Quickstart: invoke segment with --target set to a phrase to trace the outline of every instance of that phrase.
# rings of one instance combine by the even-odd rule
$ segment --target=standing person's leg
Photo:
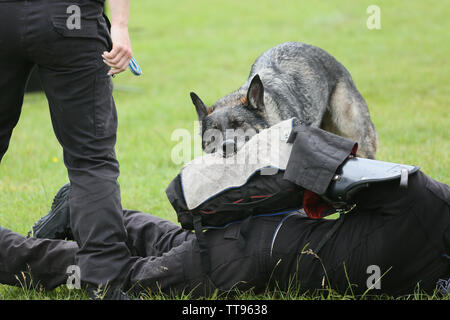
[[[119,182],[119,166],[115,153],[117,122],[116,110],[112,94],[112,80],[107,74],[109,67],[103,63],[101,54],[110,49],[111,43],[105,22],[102,16],[102,6],[92,1],[77,1],[81,13],[79,28],[69,28],[67,9],[73,3],[44,0],[39,5],[29,6],[27,14],[29,53],[39,66],[39,72],[49,103],[52,121],[55,133],[64,151],[64,160],[71,184],[70,199],[71,226],[74,237],[80,248],[76,256],[76,264],[80,267],[82,281],[90,285],[94,289],[99,286],[115,289],[121,286],[130,263],[130,253],[125,243],[127,235],[123,222]]]
[[[0,42],[2,45],[0,52],[0,68],[1,72],[0,83],[0,163],[7,150],[12,132],[18,121],[20,116],[26,82],[33,64],[25,58],[21,52],[22,48],[20,33],[20,29],[23,27],[20,23],[20,18],[22,14],[22,5],[14,2],[0,2]]]

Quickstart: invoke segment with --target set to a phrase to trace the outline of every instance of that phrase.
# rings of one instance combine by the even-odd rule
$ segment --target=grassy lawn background
[[[262,52],[284,41],[300,41],[321,47],[338,59],[350,71],[358,88],[368,103],[371,116],[379,135],[378,159],[420,166],[425,173],[445,183],[450,183],[449,151],[450,147],[449,69],[450,39],[449,6],[440,1],[296,1],[239,0],[216,1],[197,0],[193,1],[168,0],[164,1],[132,0],[130,30],[134,55],[144,71],[143,77],[134,77],[129,71],[115,78],[115,99],[119,116],[117,152],[121,167],[120,181],[123,207],[145,211],[175,221],[176,217],[165,195],[165,188],[179,171],[181,165],[171,162],[171,149],[178,141],[171,141],[171,133],[178,128],[185,128],[193,132],[196,115],[188,93],[193,90],[208,104],[239,87],[247,77],[252,63]],[[36,220],[48,211],[54,194],[68,179],[62,159],[62,151],[53,133],[46,98],[42,93],[26,95],[21,118],[14,132],[10,147],[0,167],[0,225],[25,234]],[[381,9],[381,30],[368,30],[366,7],[376,3]],[[32,298],[27,291],[0,286],[0,298]],[[52,298],[70,298],[72,293],[63,292]]]

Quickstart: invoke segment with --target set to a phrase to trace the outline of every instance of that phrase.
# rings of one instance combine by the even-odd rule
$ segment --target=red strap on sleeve
[[[334,211],[334,208],[323,200],[316,194],[306,189],[304,193],[303,203],[303,207],[307,215],[311,218],[316,219],[320,219]]]

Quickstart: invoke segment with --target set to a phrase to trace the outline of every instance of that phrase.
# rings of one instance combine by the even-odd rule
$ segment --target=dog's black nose
[[[227,157],[231,155],[237,151],[236,148],[237,147],[235,142],[233,141],[235,140],[228,139],[223,142],[222,147],[223,153],[223,157]]]

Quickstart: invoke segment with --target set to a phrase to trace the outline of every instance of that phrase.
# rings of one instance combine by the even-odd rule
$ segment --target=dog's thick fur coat
[[[258,131],[295,116],[302,124],[318,127],[357,142],[359,146],[357,157],[375,158],[378,142],[376,130],[371,120],[368,108],[364,99],[357,89],[350,74],[345,67],[329,54],[321,49],[311,45],[295,42],[288,42],[279,45],[263,53],[253,64],[248,80],[236,91],[220,99],[211,107],[207,107],[195,93],[191,93],[191,97],[196,109],[202,128],[202,133],[209,129],[217,129],[224,133],[228,129],[240,129],[244,131],[251,129]],[[208,141],[204,141],[203,147],[206,148]]]

